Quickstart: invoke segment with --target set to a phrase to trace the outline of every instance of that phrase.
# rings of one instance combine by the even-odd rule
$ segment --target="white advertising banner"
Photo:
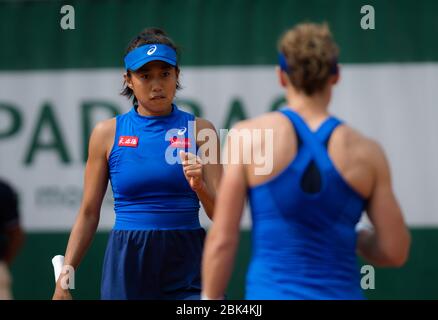
[[[127,112],[131,107],[127,99],[119,95],[122,87],[122,69],[94,69],[90,70],[77,70],[0,72],[0,177],[11,182],[19,192],[23,224],[27,230],[67,230],[71,228],[80,205],[83,180],[85,150],[89,132],[97,121],[114,116],[113,112]],[[342,68],[342,79],[335,90],[331,106],[333,113],[383,145],[391,164],[394,187],[409,225],[438,225],[438,142],[438,107],[437,103],[438,81],[438,64],[367,64],[363,65],[347,65]],[[270,110],[282,98],[282,90],[278,84],[274,66],[259,67],[222,67],[182,68],[181,81],[183,88],[176,96],[185,110],[199,112],[219,129],[244,117],[253,117]],[[100,229],[111,229],[114,219],[110,187],[102,207]],[[242,226],[248,227],[251,221],[246,213]],[[201,219],[203,225],[208,225],[208,220],[203,213]]]

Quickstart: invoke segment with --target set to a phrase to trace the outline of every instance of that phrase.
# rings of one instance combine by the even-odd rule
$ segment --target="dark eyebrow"
[[[166,64],[162,66],[161,69],[164,70],[168,70],[172,69],[172,66],[168,64]]]
[[[135,72],[140,73],[146,73],[150,71],[150,68],[146,67],[142,67]]]

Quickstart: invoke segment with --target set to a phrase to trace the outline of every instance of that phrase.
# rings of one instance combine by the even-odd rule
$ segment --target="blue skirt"
[[[101,299],[134,300],[142,299],[167,300],[186,300],[191,299],[196,300],[200,299],[201,285],[201,266],[203,246],[205,235],[204,229],[200,228],[192,230],[112,230],[110,234],[104,260],[101,287]]]

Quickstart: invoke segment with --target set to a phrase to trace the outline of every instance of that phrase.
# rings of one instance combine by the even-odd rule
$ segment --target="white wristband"
[[[374,230],[374,228],[372,224],[359,222],[355,227],[355,231],[358,232],[363,231],[361,230],[372,231]]]
[[[52,262],[54,270],[55,280],[56,283],[58,279],[62,271],[62,270],[64,263],[64,256],[62,255],[57,255],[53,257]]]

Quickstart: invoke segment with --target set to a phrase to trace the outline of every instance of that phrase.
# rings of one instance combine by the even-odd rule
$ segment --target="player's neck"
[[[310,96],[306,95],[303,93],[289,90],[287,93],[287,100],[289,105],[292,109],[306,118],[309,117],[325,117],[329,115],[328,108],[331,96],[330,90],[324,90],[323,92],[314,94]]]
[[[139,103],[138,104],[137,109],[137,113],[143,116],[164,116],[170,114],[172,111],[172,105],[170,105],[166,108],[163,110],[156,111],[148,109],[149,108],[145,107]]]

